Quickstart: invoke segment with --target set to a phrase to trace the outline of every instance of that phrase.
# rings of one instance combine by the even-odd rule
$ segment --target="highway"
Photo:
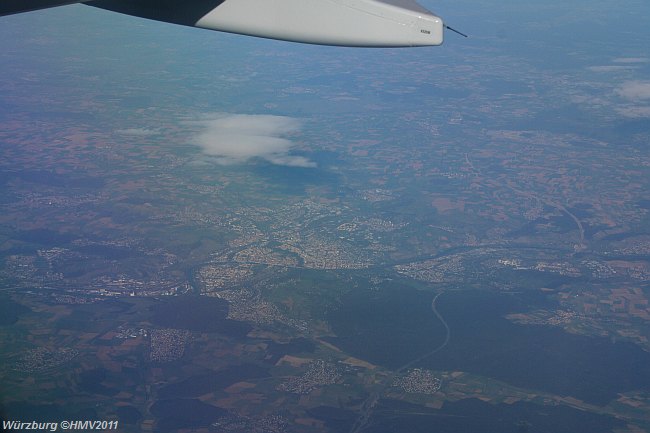
[[[359,415],[349,432],[352,433],[361,433],[368,425],[369,421],[376,406],[384,392],[393,382],[395,376],[401,373],[445,348],[449,342],[451,334],[450,329],[443,317],[438,311],[436,307],[436,301],[445,292],[440,292],[434,296],[431,304],[431,308],[433,312],[445,328],[445,336],[444,340],[440,345],[403,365],[388,375],[381,388],[371,394],[364,402],[361,407]]]

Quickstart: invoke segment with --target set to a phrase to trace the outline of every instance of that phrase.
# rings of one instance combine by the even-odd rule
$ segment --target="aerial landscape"
[[[512,2],[420,2],[471,36],[467,40],[448,32],[443,47],[408,49],[356,49],[303,45],[212,32],[144,20],[77,5],[0,18],[0,419],[29,421],[96,420],[116,423],[119,432],[334,433],[650,433],[650,31],[646,25],[650,4],[640,1]]]

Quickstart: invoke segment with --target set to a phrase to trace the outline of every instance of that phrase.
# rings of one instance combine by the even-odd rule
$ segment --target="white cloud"
[[[617,94],[621,96],[626,99],[636,101],[650,99],[650,81],[629,81],[622,84],[617,90]]]
[[[643,57],[624,57],[622,58],[617,58],[613,60],[616,63],[632,64],[641,63],[647,63],[650,59]]]
[[[593,72],[613,72],[624,71],[634,69],[634,67],[633,66],[611,65],[604,65],[602,66],[591,66],[587,68],[589,70]]]
[[[156,132],[152,130],[148,129],[140,128],[127,128],[129,129],[116,130],[115,132],[122,135],[141,136],[147,136],[156,134]]]
[[[630,107],[625,107],[617,109],[618,113],[626,117],[635,119],[644,118],[650,118],[650,106],[632,106]]]
[[[253,158],[261,158],[273,164],[298,167],[316,167],[315,163],[302,156],[291,155],[291,151],[295,144],[287,137],[300,131],[301,125],[300,121],[290,117],[266,115],[216,114],[209,118],[191,123],[200,126],[201,130],[193,137],[192,142],[202,148],[205,154],[215,157],[218,163],[226,165],[243,163]]]

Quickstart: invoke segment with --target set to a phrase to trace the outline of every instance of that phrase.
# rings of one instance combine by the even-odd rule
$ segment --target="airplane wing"
[[[0,16],[1,16],[25,12],[70,4],[79,3],[83,0],[76,0],[2,0],[0,3]]]
[[[442,19],[412,0],[75,0],[0,0],[0,16],[57,6],[80,3],[125,14],[166,22],[220,31],[281,40],[326,45],[366,47],[403,47],[440,45],[443,41],[444,25]]]

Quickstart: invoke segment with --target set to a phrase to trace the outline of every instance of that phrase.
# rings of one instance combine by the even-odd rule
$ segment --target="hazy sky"
[[[295,119],[311,120],[364,112],[368,105],[393,108],[397,118],[401,110],[439,111],[442,103],[448,112],[464,112],[464,104],[475,104],[468,99],[442,100],[449,92],[499,98],[518,86],[521,110],[530,110],[543,97],[564,109],[579,109],[591,120],[584,127],[627,119],[650,118],[650,30],[646,20],[650,13],[650,3],[645,0],[619,1],[520,1],[426,0],[421,3],[442,16],[449,24],[471,35],[467,40],[448,32],[443,47],[393,50],[352,49],[310,46],[258,39],[159,23],[77,5],[0,18],[0,85],[4,95],[4,116],[15,117],[32,97],[36,107],[95,117],[90,123],[99,130],[146,136],[155,144],[156,137],[150,133],[175,122],[189,142],[200,146],[219,163],[241,163],[257,156],[275,164],[309,166],[314,164],[295,152],[295,133],[301,131],[301,143],[309,142],[310,129]],[[88,93],[100,90],[104,108],[83,101],[68,107],[57,103],[86,88]],[[189,118],[203,118],[204,113],[223,113],[224,118],[204,120],[199,132],[182,123]],[[141,111],[153,107],[167,111],[165,124],[155,123]],[[316,86],[304,84],[307,76],[319,80],[325,69],[331,77]],[[134,112],[118,125],[110,124],[116,112]],[[500,121],[507,122],[515,114],[502,111]],[[226,119],[239,122],[239,127],[225,126]],[[536,94],[526,95],[525,88],[533,89]],[[436,123],[447,119],[432,117]],[[49,99],[36,102],[44,94]]]

